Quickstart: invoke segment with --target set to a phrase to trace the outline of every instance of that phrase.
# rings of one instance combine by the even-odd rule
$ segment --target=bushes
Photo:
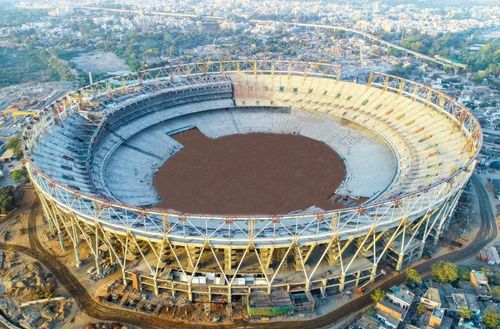
[[[459,310],[459,316],[466,320],[470,320],[472,317],[472,311],[465,307],[461,307]]]
[[[22,157],[22,146],[19,138],[18,137],[14,137],[9,139],[8,139],[5,144],[5,146],[7,149],[11,149],[13,152],[15,157],[19,158]]]
[[[15,202],[14,196],[13,189],[11,186],[8,186],[0,188],[0,213],[5,214],[12,210],[15,206],[14,202]]]
[[[376,289],[372,294],[371,296],[372,300],[376,303],[382,301],[385,297],[385,293],[384,291],[380,289]]]
[[[407,282],[416,283],[418,283],[417,284],[421,282],[422,278],[419,272],[414,269],[409,269],[407,272]]]
[[[484,312],[484,315],[482,321],[488,329],[500,328],[500,314],[491,309],[489,309]]]
[[[458,278],[458,269],[456,265],[452,263],[448,262],[440,262],[432,266],[432,273],[434,278],[441,282],[446,283],[453,282],[457,280]]]
[[[22,169],[14,170],[10,173],[11,178],[16,181],[18,181],[24,178],[26,174],[26,173],[23,167]]]

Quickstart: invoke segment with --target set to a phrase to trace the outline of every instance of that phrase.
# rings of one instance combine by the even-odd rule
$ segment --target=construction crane
[[[20,109],[13,107],[11,107],[7,109],[2,113],[5,117],[11,114],[15,122],[18,118],[20,116],[38,116],[38,111],[28,110],[18,110]]]

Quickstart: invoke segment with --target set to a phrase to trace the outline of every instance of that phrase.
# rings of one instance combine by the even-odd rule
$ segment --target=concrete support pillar
[[[376,278],[376,274],[378,266],[378,264],[373,264],[370,275],[370,281],[371,283],[374,282],[375,278]]]
[[[59,229],[58,230],[58,237],[61,250],[61,251],[65,251],[66,250],[64,240],[64,236],[63,232]]]
[[[112,250],[111,251],[112,247],[110,244],[109,248],[108,253],[111,265],[112,264],[113,264],[118,261],[117,260]]]
[[[263,248],[258,250],[261,261],[263,266],[266,270],[270,267],[272,263],[273,249],[271,248]]]
[[[52,216],[48,205],[44,197],[41,197],[40,194],[37,193],[41,202],[44,214],[44,218],[47,223],[48,223],[49,227],[49,231],[51,235],[51,239],[55,237],[55,230],[53,221],[54,221],[53,217]]]
[[[305,286],[305,288],[304,286],[305,291],[310,291],[310,280],[308,279],[306,279]]]
[[[186,250],[188,254],[188,259],[190,268],[193,269],[195,268],[197,261],[200,256],[201,250],[201,248],[197,247],[186,247]]]
[[[122,268],[122,277],[123,285],[126,286],[127,286],[128,282],[127,283],[125,268]]]
[[[399,252],[398,255],[397,263],[396,266],[396,270],[399,271],[402,269],[403,262],[404,258],[404,254],[403,252]]]
[[[335,264],[339,256],[339,252],[334,248],[333,247],[329,249],[326,254],[326,258],[329,265],[331,266]]]
[[[153,278],[153,294],[154,292],[155,296],[158,296],[159,295],[159,291],[158,286],[157,278],[156,274]]]
[[[225,249],[224,250],[224,270],[229,273],[231,273],[232,269],[234,269],[236,266],[237,261],[236,260],[236,250],[230,249],[231,248],[227,248]]]
[[[294,266],[296,271],[303,271],[302,261],[299,249],[297,249],[302,247],[298,247],[294,249]]]
[[[416,257],[418,257],[419,261],[422,258],[425,245],[425,243],[426,242],[422,241],[421,245],[418,249]]]
[[[187,296],[189,301],[192,302],[193,300],[192,291],[192,287],[190,282],[188,285],[188,289]]]
[[[55,236],[55,232],[54,225],[51,218],[47,216],[44,216],[46,222],[48,223],[50,235],[51,235],[51,238],[54,238]]]
[[[325,298],[327,297],[326,292],[326,281],[324,281],[323,280],[322,285],[320,288],[320,292],[322,297]]]
[[[339,290],[340,292],[344,291],[345,285],[345,273],[342,272],[341,276],[339,280]]]
[[[361,273],[361,271],[358,271],[356,274],[355,287],[357,288],[359,284]]]
[[[79,268],[81,264],[80,253],[79,246],[76,244],[74,244],[74,247],[73,247],[75,255],[75,267]]]
[[[78,268],[81,264],[79,242],[80,242],[80,238],[78,233],[77,224],[75,223],[76,219],[72,216],[71,217],[71,229],[67,231],[72,241],[74,251],[75,255],[75,266]]]
[[[95,257],[94,256],[95,261],[95,265],[97,273],[100,274],[101,272],[100,259],[99,240],[99,232],[97,226],[95,228],[95,232],[94,239],[95,239],[94,243]],[[112,246],[108,247],[111,248],[111,247]]]

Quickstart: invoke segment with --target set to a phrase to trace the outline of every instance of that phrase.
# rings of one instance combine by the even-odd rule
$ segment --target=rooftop
[[[472,270],[470,273],[479,283],[487,284],[488,282],[487,276],[483,273],[484,272]],[[500,180],[498,180],[499,185],[500,184]]]
[[[430,287],[423,296],[423,298],[430,300],[437,303],[441,303],[441,299],[439,291],[437,288]]]
[[[390,295],[391,295],[400,300],[408,304],[411,304],[413,300],[415,295],[405,286],[403,285],[399,285],[401,286],[394,286],[390,288]]]

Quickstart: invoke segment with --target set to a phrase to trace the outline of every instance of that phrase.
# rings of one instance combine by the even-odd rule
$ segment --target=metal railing
[[[26,147],[28,173],[41,193],[67,211],[71,211],[83,220],[100,224],[110,230],[133,233],[140,236],[159,240],[167,236],[171,241],[178,241],[202,244],[208,240],[217,245],[254,243],[261,244],[286,245],[294,241],[328,241],[334,234],[341,238],[354,235],[359,235],[375,226],[380,230],[390,227],[403,218],[414,220],[430,208],[437,207],[461,189],[471,175],[482,140],[481,130],[477,121],[465,108],[449,97],[426,86],[397,77],[380,73],[370,74],[368,85],[404,95],[420,102],[430,109],[445,113],[469,141],[471,150],[465,165],[449,176],[432,183],[416,192],[404,194],[395,198],[350,208],[341,209],[315,214],[306,214],[271,216],[214,216],[181,213],[152,208],[145,209],[121,204],[116,201],[78,191],[58,182],[40,170],[30,156],[30,151],[54,123],[71,113],[81,111],[85,103],[99,96],[126,92],[127,88],[142,86],[159,81],[170,80],[173,84],[189,81],[183,77],[230,73],[253,74],[300,75],[306,77],[321,77],[331,79],[339,79],[341,69],[336,65],[320,63],[258,61],[228,61],[221,62],[185,64],[154,69],[104,80],[78,90],[57,100],[42,111],[37,122],[32,121],[23,136]]]

